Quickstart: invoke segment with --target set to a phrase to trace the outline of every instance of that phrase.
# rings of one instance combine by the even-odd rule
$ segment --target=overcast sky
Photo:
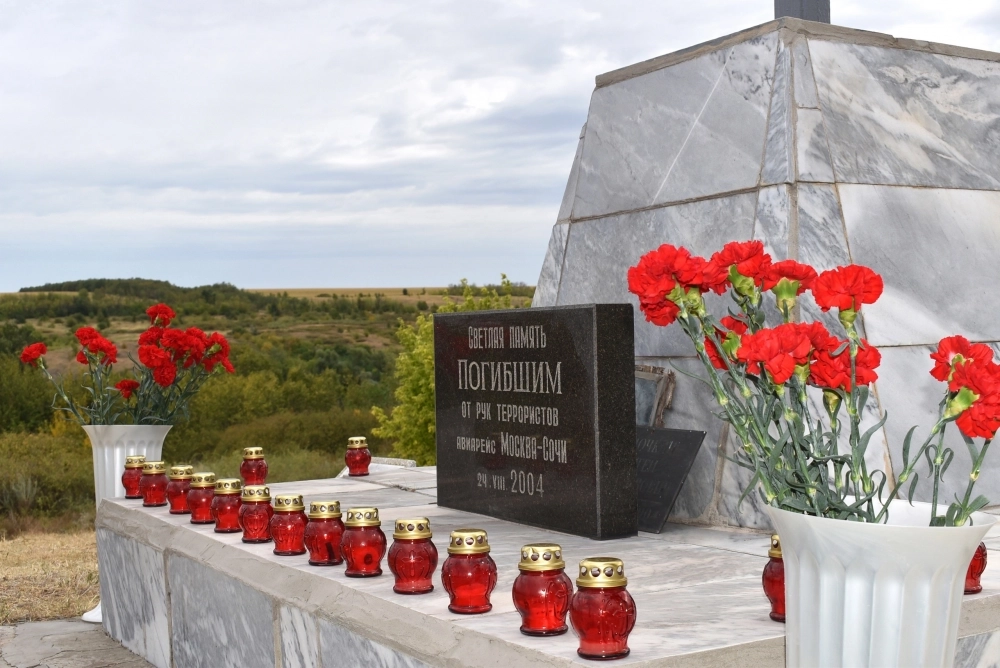
[[[310,1],[37,2],[0,0],[0,291],[77,278],[143,276],[189,285],[226,281],[244,287],[431,286],[469,280],[496,281],[502,271],[517,281],[536,282],[597,74],[773,19],[771,0],[570,0]],[[920,0],[833,1],[833,23],[909,37],[1000,51],[1000,2]]]

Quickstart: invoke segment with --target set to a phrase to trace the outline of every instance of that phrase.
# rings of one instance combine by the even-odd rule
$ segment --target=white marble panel
[[[809,43],[821,105],[827,125],[836,174],[843,182],[984,189],[1000,189],[1000,144],[994,139],[1000,131],[1000,63],[907,50],[811,39]]]
[[[677,159],[654,196],[653,203],[674,202],[752,187],[758,183],[767,134],[767,120],[770,103],[777,45],[776,32],[737,44],[731,51],[723,74],[704,109],[699,116]]]
[[[571,168],[566,187],[557,218],[557,222],[568,222],[572,215],[572,211],[576,193],[578,181],[580,164],[583,150],[584,139],[586,131],[586,123],[581,130],[577,148]]]
[[[146,545],[104,529],[97,529],[98,560],[103,619],[103,625],[110,636],[118,640],[127,648],[159,668],[168,668],[171,664],[166,584],[163,553]]]
[[[279,611],[279,619],[282,659],[282,668],[317,668],[319,664],[319,647],[317,621],[314,617],[299,608],[286,605],[282,605]]]
[[[275,663],[274,620],[271,600],[262,593],[218,571],[179,555],[169,554],[167,566],[171,611],[171,641],[175,666],[238,666],[242,668],[273,668]]]
[[[563,265],[570,227],[569,223],[561,223],[553,226],[548,248],[537,283],[532,302],[532,307],[554,306],[557,302],[558,294]]]
[[[955,668],[997,668],[1000,664],[1000,632],[993,632],[959,638],[956,647]]]
[[[658,327],[646,322],[637,301],[627,288],[627,271],[644,254],[665,243],[688,247],[693,253],[707,256],[718,250],[727,242],[752,238],[756,195],[750,193],[602,218],[573,224],[567,247],[558,305],[594,303],[632,303],[635,309],[635,344],[637,357],[678,357],[692,355],[692,344],[678,326]],[[728,298],[708,295],[709,307],[722,316],[729,305]]]
[[[650,205],[676,159],[712,92],[723,75],[729,49],[721,49],[681,63],[598,89],[593,94],[587,122],[572,216],[576,218],[601,215]]]
[[[758,196],[753,238],[763,242],[766,252],[770,254],[775,261],[783,260],[793,256],[797,249],[790,247],[789,239],[790,219],[790,208],[789,187],[784,185],[762,187],[758,192]]]
[[[808,43],[805,39],[794,39],[791,46],[794,84],[794,96],[796,105],[801,108],[818,108],[819,104]]]
[[[945,336],[961,334],[973,340],[1000,340],[1000,323],[994,309],[984,306],[995,302],[995,290],[1000,281],[1000,193],[979,191],[840,185],[840,191],[854,262],[870,267],[882,275],[885,285],[883,296],[876,304],[864,307],[866,331],[875,345],[907,345],[936,343]]]
[[[429,665],[413,657],[406,655],[351,631],[333,622],[320,618],[319,623],[320,650],[323,668],[334,666],[355,666],[367,668],[423,668]]]
[[[798,177],[800,181],[831,183],[835,181],[822,114],[818,109],[798,109],[796,123],[796,142]]]
[[[902,447],[907,431],[916,424],[911,452],[915,452],[926,438],[937,417],[939,404],[945,395],[946,386],[929,375],[933,364],[929,356],[934,348],[929,346],[881,347],[882,363],[878,371],[877,389],[880,401],[888,416],[886,427],[893,465],[897,475],[902,465]],[[955,425],[951,424],[947,429],[944,443],[955,451],[955,458],[943,480],[939,497],[946,505],[957,495],[964,496],[971,464],[969,452]],[[982,494],[996,503],[1000,498],[1000,458],[991,450],[987,456],[973,496]],[[917,467],[921,478],[914,499],[930,502],[932,493],[930,475],[924,463]]]
[[[840,210],[837,190],[834,186],[818,184],[800,184],[798,191],[798,250],[797,261],[811,265],[819,272],[850,264],[851,258]],[[821,320],[834,335],[844,336],[843,328],[840,324],[835,309],[824,314],[810,297],[799,300],[804,321]]]
[[[761,175],[761,183],[766,185],[794,181],[794,151],[792,95],[791,78],[791,53],[784,41],[779,41],[769,115],[765,151]]]

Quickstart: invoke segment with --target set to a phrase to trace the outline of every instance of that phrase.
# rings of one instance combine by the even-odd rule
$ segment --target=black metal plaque
[[[660,533],[705,437],[706,432],[636,426],[636,441],[638,488],[638,527],[641,532]]]

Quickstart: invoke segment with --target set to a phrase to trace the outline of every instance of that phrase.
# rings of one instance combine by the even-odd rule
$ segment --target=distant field
[[[306,288],[284,289],[248,289],[248,291],[263,294],[287,294],[292,297],[320,300],[334,296],[354,296],[359,294],[370,296],[377,294],[411,305],[415,305],[420,301],[424,301],[429,305],[441,305],[444,301],[445,287],[418,287],[414,288]]]

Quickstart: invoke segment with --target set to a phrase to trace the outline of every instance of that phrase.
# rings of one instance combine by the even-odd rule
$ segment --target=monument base
[[[353,506],[379,506],[388,535],[395,517],[429,516],[443,563],[448,532],[463,526],[488,530],[499,575],[491,613],[471,617],[449,613],[438,567],[433,593],[417,596],[394,595],[392,574],[370,579],[347,579],[342,567],[309,567],[306,557],[275,557],[271,544],[243,545],[239,534],[214,534],[211,526],[190,525],[187,516],[168,515],[163,508],[143,508],[140,501],[117,499],[101,502],[97,532],[105,629],[112,637],[159,668],[239,666],[243,668],[361,666],[378,667],[539,665],[543,666],[591,665],[576,655],[577,639],[571,632],[559,637],[538,638],[522,635],[510,594],[522,544],[553,541],[562,545],[570,572],[586,556],[616,556],[625,560],[630,590],[638,607],[638,622],[629,640],[631,655],[617,663],[632,666],[746,666],[779,668],[784,665],[784,625],[769,620],[769,605],[760,586],[770,540],[766,534],[668,524],[661,534],[598,542],[436,506],[436,470],[431,467],[374,473],[363,480],[346,478],[270,485],[272,493],[303,493],[308,500],[339,499],[344,509]],[[956,666],[972,668],[1000,661],[1000,569],[994,565],[983,575],[983,592],[964,599]],[[986,542],[1000,550],[1000,531]]]

